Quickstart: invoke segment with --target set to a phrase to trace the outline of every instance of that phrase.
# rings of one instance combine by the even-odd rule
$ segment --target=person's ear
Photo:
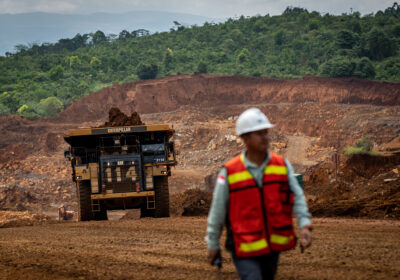
[[[249,135],[247,134],[243,134],[245,135],[240,136],[241,139],[246,146],[249,138]]]

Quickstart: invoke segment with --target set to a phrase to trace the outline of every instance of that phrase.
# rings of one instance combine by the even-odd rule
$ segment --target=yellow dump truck
[[[141,217],[169,217],[169,199],[168,178],[171,174],[171,167],[177,164],[175,155],[174,144],[170,139],[175,132],[168,125],[160,124],[158,125],[148,125],[74,129],[64,136],[65,141],[70,145],[70,149],[64,152],[64,156],[70,160],[73,172],[72,177],[76,185],[78,204],[78,221],[107,220],[107,210],[130,209],[141,209]]]

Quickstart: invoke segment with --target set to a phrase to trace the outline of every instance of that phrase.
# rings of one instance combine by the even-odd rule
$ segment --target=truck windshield
[[[165,150],[165,145],[163,144],[145,144],[147,145],[142,145],[142,152],[145,153],[163,153]]]

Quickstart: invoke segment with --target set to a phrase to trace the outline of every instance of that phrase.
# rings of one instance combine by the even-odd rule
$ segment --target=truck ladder
[[[92,200],[92,211],[95,212],[100,212],[101,210],[100,201],[98,200]]]
[[[153,196],[147,196],[147,209],[155,209],[155,197]]]

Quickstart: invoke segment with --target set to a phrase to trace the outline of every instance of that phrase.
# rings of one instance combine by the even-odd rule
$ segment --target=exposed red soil
[[[173,139],[179,152],[178,165],[169,181],[171,193],[178,193],[188,188],[200,188],[212,190],[216,173],[227,160],[241,151],[244,147],[234,133],[235,120],[242,111],[251,106],[257,106],[277,125],[271,132],[271,150],[286,155],[293,164],[297,172],[307,171],[308,176],[314,170],[320,170],[319,179],[306,186],[311,195],[319,195],[317,190],[332,183],[332,174],[324,175],[331,170],[329,166],[330,157],[337,149],[342,150],[363,136],[369,136],[378,147],[395,140],[400,134],[400,84],[375,82],[358,79],[338,79],[307,77],[300,79],[275,79],[218,75],[182,75],[154,80],[114,85],[76,101],[56,118],[29,120],[14,116],[0,116],[0,150],[0,193],[5,193],[11,186],[16,186],[24,193],[30,193],[38,202],[27,204],[21,197],[19,204],[33,211],[49,211],[64,202],[68,210],[76,209],[75,187],[70,179],[71,170],[68,161],[63,159],[63,151],[69,147],[63,140],[63,134],[70,129],[80,127],[98,127],[107,123],[111,125],[128,124],[133,117],[135,123],[169,123],[176,132]],[[5,208],[17,210],[18,203],[11,203]],[[292,148],[298,146],[304,150],[296,154]],[[113,109],[109,117],[106,112],[117,106],[122,112]],[[378,217],[386,216],[380,209]],[[375,172],[386,174],[386,169]],[[135,113],[140,113],[140,121]],[[356,188],[362,188],[362,184],[358,184]]]
[[[212,198],[212,194],[208,191],[203,190],[197,189],[188,189],[182,192],[171,195],[171,206],[170,204],[171,213],[176,216],[207,216],[211,203]]]
[[[338,79],[314,77],[305,77],[301,79],[278,79],[220,75],[183,75],[175,77],[170,77],[154,80],[122,84],[116,84],[75,102],[59,115],[64,120],[72,120],[80,122],[83,118],[85,121],[103,119],[104,113],[114,106],[119,107],[122,111],[130,112],[134,110],[140,113],[151,113],[171,111],[178,109],[182,106],[191,105],[202,107],[241,104],[257,104],[261,101],[271,103],[293,103],[316,102],[322,104],[330,103],[353,104],[387,105],[387,106],[400,105],[400,84],[377,82],[352,78],[344,78]]]
[[[306,191],[309,196],[309,205],[313,214],[317,216],[341,216],[364,217],[387,218],[400,218],[400,155],[383,155],[357,154],[344,158],[339,167],[337,181],[333,163],[327,163],[318,167],[311,172],[310,179],[306,187]]]

